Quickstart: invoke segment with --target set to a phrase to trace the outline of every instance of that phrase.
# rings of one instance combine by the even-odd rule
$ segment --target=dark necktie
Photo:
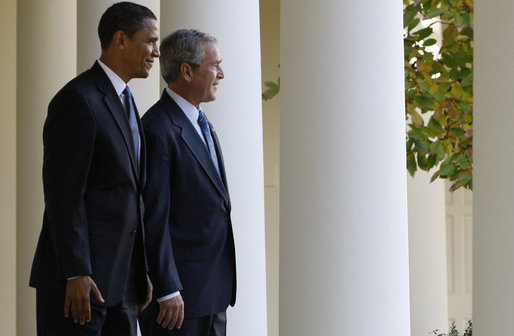
[[[130,90],[127,85],[123,92],[124,96],[126,113],[127,113],[129,123],[131,130],[132,138],[134,146],[134,149],[136,157],[137,166],[139,167],[139,157],[140,139],[139,130],[135,114],[136,113],[134,108],[132,96]]]
[[[218,174],[220,174],[218,161],[215,148],[214,145],[212,136],[210,130],[209,124],[205,115],[200,109],[199,112],[198,123],[202,130],[211,158],[218,172]]]

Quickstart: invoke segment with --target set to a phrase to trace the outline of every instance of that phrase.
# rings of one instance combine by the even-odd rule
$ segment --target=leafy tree
[[[429,171],[436,166],[438,168],[432,177],[432,181],[439,177],[453,182],[449,190],[453,191],[461,187],[472,189],[472,175],[473,75],[473,0],[404,0],[404,26],[405,84],[407,129],[406,136],[407,158],[407,169],[412,177],[418,169]],[[263,84],[268,88],[262,94],[264,100],[269,100],[280,92],[280,76],[276,82],[267,81]],[[434,29],[438,24],[441,28],[440,48],[433,48],[439,43],[434,33]]]
[[[437,170],[432,177],[432,181],[439,177],[453,181],[450,190],[455,190],[460,187],[472,189],[472,173],[473,75],[473,0],[404,0],[404,19],[405,77],[407,129],[407,169],[413,177],[418,168],[427,171],[437,166]],[[432,47],[438,43],[433,30],[438,24],[441,28],[440,49]]]

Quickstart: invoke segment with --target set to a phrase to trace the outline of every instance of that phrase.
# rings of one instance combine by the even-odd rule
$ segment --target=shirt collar
[[[185,99],[175,92],[168,87],[166,87],[166,91],[168,94],[177,104],[182,110],[188,118],[193,125],[197,124],[198,119],[199,115],[199,110],[193,105]]]
[[[127,85],[119,76],[106,65],[101,61],[98,58],[98,62],[110,80],[118,96],[120,96]]]

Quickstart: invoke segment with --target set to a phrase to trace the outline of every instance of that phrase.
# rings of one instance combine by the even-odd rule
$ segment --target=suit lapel
[[[180,108],[166,92],[164,92],[161,99],[166,107],[167,110],[172,122],[181,129],[181,137],[191,152],[212,182],[229,205],[229,200],[228,193],[223,180],[225,180],[224,167],[221,171],[222,161],[222,155],[219,146],[218,140],[216,139],[216,143],[218,158],[220,165],[220,173],[223,175],[221,179],[211,158],[207,148],[194,127]]]
[[[130,127],[124,108],[109,79],[103,70],[96,61],[92,69],[99,89],[104,95],[104,101],[107,106],[109,111],[113,117],[123,137],[130,159],[132,167],[136,180],[139,180],[139,175],[140,171],[138,169],[134,151],[134,147]],[[143,138],[139,119],[136,115],[140,129],[140,137]],[[140,147],[143,148],[143,142]],[[136,113],[137,115],[137,108]]]

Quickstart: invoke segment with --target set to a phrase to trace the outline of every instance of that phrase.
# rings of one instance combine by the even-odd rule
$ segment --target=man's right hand
[[[91,277],[86,275],[87,276],[81,276],[68,280],[66,284],[66,292],[64,308],[64,315],[67,319],[71,310],[73,321],[82,325],[91,321],[90,291],[91,293],[91,290],[100,303],[104,303],[104,299],[102,297],[100,292]]]
[[[160,307],[160,311],[156,321],[164,328],[171,330],[175,328],[179,329],[181,328],[184,316],[184,303],[181,295],[179,295],[170,299],[159,303]]]

